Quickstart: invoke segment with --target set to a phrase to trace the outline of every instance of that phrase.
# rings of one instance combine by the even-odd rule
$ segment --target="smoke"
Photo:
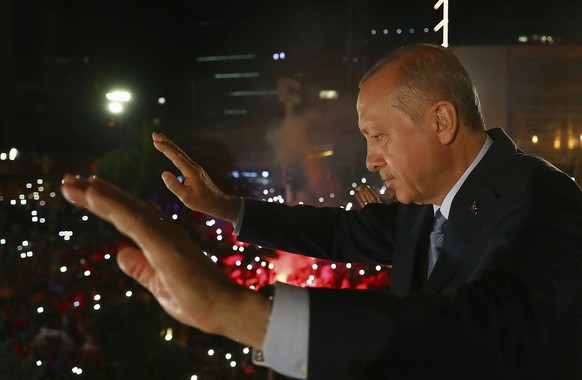
[[[294,116],[290,118],[284,119],[280,126],[267,135],[267,141],[273,148],[275,162],[281,165],[287,165],[307,155],[311,149],[311,142],[307,134],[307,123],[305,117],[301,116]]]
[[[339,181],[330,177],[327,161],[333,160],[333,157],[326,157],[321,153],[330,148],[331,142],[321,130],[324,124],[321,115],[315,111],[307,114],[293,116],[282,121],[281,125],[269,133],[266,138],[274,153],[275,164],[281,167],[286,176],[287,192],[287,200],[293,203],[300,201],[307,203],[315,203],[319,196],[328,192],[339,191]]]

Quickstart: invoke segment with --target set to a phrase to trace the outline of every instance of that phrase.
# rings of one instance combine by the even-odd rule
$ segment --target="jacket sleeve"
[[[398,205],[371,204],[360,210],[347,211],[341,208],[326,207],[320,208],[306,205],[290,206],[251,200],[245,200],[245,211],[238,239],[247,242],[267,247],[318,258],[342,262],[390,264],[398,230],[397,225],[402,213]]]

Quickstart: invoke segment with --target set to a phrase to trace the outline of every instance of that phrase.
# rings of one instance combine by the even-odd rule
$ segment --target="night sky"
[[[147,77],[154,81],[179,72],[197,53],[208,51],[232,50],[234,45],[247,43],[250,47],[271,46],[280,43],[284,49],[289,39],[289,29],[305,27],[294,23],[286,16],[304,3],[319,4],[322,13],[334,8],[341,12],[347,8],[347,0],[191,0],[187,1],[135,0],[103,1],[92,0],[64,1],[17,0],[15,4],[17,32],[17,47],[23,55],[27,49],[34,52],[35,40],[39,41],[40,26],[44,23],[54,23],[55,36],[43,36],[54,38],[56,55],[73,59],[88,57],[101,75]],[[515,36],[524,33],[546,33],[560,36],[563,43],[582,43],[582,30],[579,23],[582,18],[582,2],[574,0],[561,0],[538,2],[519,0],[499,0],[477,1],[450,0],[450,44],[494,44],[515,42]],[[433,0],[410,0],[406,1],[368,0],[369,22],[372,26],[381,24],[406,26],[440,19],[440,10],[432,10]],[[48,10],[51,15],[50,21],[40,15]],[[329,16],[321,14],[322,20]]]
[[[346,14],[361,0],[191,0],[187,1],[135,0],[102,1],[94,0],[16,0],[13,21],[16,78],[21,87],[42,89],[22,96],[19,107],[26,115],[23,121],[40,140],[36,144],[30,139],[19,138],[21,144],[30,143],[32,149],[63,143],[70,148],[84,136],[77,124],[82,123],[87,131],[100,129],[103,123],[99,107],[104,89],[116,84],[132,88],[145,107],[154,108],[153,99],[162,96],[186,99],[196,57],[205,54],[286,50],[295,51],[300,60],[307,61],[315,54],[331,49],[341,50],[346,48]],[[515,44],[520,34],[552,34],[560,44],[582,44],[582,0],[558,0],[541,2],[496,0],[480,1],[450,0],[450,45],[495,44]],[[409,0],[405,1],[367,0],[367,10],[361,26],[362,32],[352,37],[366,39],[365,45],[371,50],[375,47],[368,32],[373,28],[418,28],[432,28],[441,19],[441,9],[433,10],[433,0]],[[440,42],[440,33],[429,32],[428,36],[391,36],[384,48],[417,41]]]

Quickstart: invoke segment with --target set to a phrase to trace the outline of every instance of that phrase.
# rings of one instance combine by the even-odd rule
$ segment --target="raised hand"
[[[235,223],[237,219],[240,206],[240,198],[225,193],[217,187],[202,167],[189,158],[187,154],[174,143],[164,135],[157,133],[153,133],[152,136],[154,147],[170,159],[185,179],[182,184],[173,173],[166,171],[162,173],[162,178],[167,188],[173,193],[189,208],[193,210],[198,211]]]
[[[160,304],[171,316],[184,323],[210,333],[220,334],[249,345],[261,348],[267,328],[270,307],[267,299],[260,294],[238,286],[229,280],[203,253],[196,243],[182,230],[173,224],[163,221],[141,202],[114,186],[96,178],[85,180],[67,174],[62,187],[62,193],[67,200],[79,207],[83,207],[103,219],[110,222],[121,232],[133,240],[139,248],[127,247],[118,252],[117,260],[121,269],[150,291]]]
[[[373,191],[369,186],[365,185],[360,185],[356,190],[355,197],[360,207],[364,207],[366,205],[370,203],[381,203],[381,200],[378,194]]]

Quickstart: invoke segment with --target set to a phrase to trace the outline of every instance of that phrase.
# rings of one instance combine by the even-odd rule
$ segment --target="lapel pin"
[[[471,212],[473,212],[474,215],[477,215],[479,211],[479,207],[477,203],[475,202],[477,201],[473,201],[473,202],[470,208]]]

